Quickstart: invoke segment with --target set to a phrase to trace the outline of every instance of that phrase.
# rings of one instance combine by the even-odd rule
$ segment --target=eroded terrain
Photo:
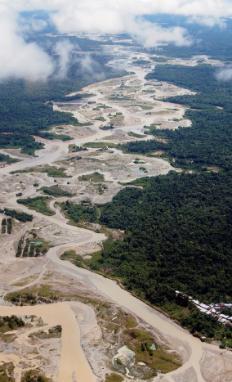
[[[74,94],[67,96],[67,102],[53,105],[55,110],[72,112],[78,122],[76,126],[65,126],[54,128],[54,132],[70,135],[73,139],[67,142],[42,140],[46,147],[34,157],[24,156],[15,150],[4,150],[12,156],[20,161],[0,169],[0,208],[20,211],[33,216],[33,221],[14,218],[1,214],[0,259],[0,278],[1,294],[0,317],[16,316],[23,319],[24,326],[3,333],[0,343],[1,354],[0,361],[4,365],[11,364],[11,381],[20,382],[25,370],[38,370],[53,381],[66,382],[150,380],[166,382],[229,382],[232,377],[230,366],[231,354],[225,350],[219,350],[217,346],[204,344],[163,315],[123,290],[116,282],[60,259],[63,253],[71,250],[80,256],[87,257],[100,250],[107,234],[98,226],[92,226],[88,229],[69,224],[60,207],[60,203],[70,200],[75,203],[104,203],[110,201],[127,183],[139,178],[164,174],[174,169],[159,151],[150,156],[125,154],[118,145],[132,141],[153,139],[148,128],[167,129],[176,129],[180,126],[187,128],[192,124],[185,117],[186,107],[164,101],[170,96],[192,94],[187,90],[169,84],[146,80],[146,75],[154,68],[155,62],[147,53],[138,53],[118,46],[113,47],[115,58],[109,65],[121,67],[130,74],[88,86],[77,94],[84,96],[79,101],[73,101]],[[24,199],[23,203],[18,204],[18,199]],[[145,347],[141,354],[141,345]],[[196,65],[196,58],[191,64]]]

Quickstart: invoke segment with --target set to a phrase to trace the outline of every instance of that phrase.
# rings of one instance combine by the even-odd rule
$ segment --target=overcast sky
[[[54,64],[51,58],[38,45],[26,43],[17,16],[23,11],[34,10],[43,10],[48,12],[51,20],[59,32],[73,34],[82,32],[93,33],[127,33],[146,47],[152,47],[156,45],[169,42],[178,45],[191,44],[191,38],[184,29],[178,27],[174,28],[166,28],[146,21],[144,16],[162,13],[177,15],[183,15],[196,22],[205,24],[210,27],[216,24],[224,26],[224,19],[232,16],[232,0],[227,0],[0,0],[0,79],[9,77],[24,78],[32,80],[46,79],[54,71]],[[61,55],[64,65],[65,53],[70,51],[66,44],[64,54],[61,46],[57,47]],[[39,23],[33,27],[40,29]],[[61,68],[65,73],[65,68]]]

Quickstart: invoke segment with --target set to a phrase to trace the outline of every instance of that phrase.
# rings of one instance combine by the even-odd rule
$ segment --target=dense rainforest
[[[117,275],[129,289],[133,289],[141,296],[153,303],[164,303],[170,296],[166,296],[166,291],[180,290],[203,301],[208,302],[230,301],[232,297],[232,281],[230,275],[232,271],[232,264],[231,260],[232,252],[232,174],[217,174],[211,173],[203,174],[178,174],[172,172],[165,176],[146,178],[134,182],[133,187],[128,186],[113,198],[112,202],[102,206],[77,205],[67,201],[63,206],[64,210],[71,220],[77,223],[84,221],[97,222],[109,227],[126,231],[123,241],[107,243],[100,260],[94,265],[108,273]]]
[[[126,231],[124,241],[113,244],[109,251],[104,252],[101,261],[101,266],[114,273],[125,281],[126,286],[135,290],[152,303],[162,302],[167,296],[160,294],[160,288],[165,288],[173,290],[180,290],[207,302],[228,301],[232,300],[232,281],[230,276],[232,271],[232,236],[232,177],[224,174],[213,174],[191,175],[170,173],[169,176],[143,179],[143,189],[133,188],[128,188],[122,191],[108,204],[103,207],[100,222],[112,228],[118,228]]]
[[[11,80],[0,84],[0,147],[13,147],[22,148],[26,153],[33,154],[35,150],[41,148],[41,144],[36,142],[33,136],[38,136],[42,134],[41,131],[53,126],[71,123],[76,123],[76,120],[69,114],[54,112],[51,104],[46,101],[56,96],[60,98],[63,94],[61,89],[54,89],[55,85],[49,84],[29,84],[24,81],[16,81]]]
[[[232,89],[231,82],[219,82],[216,77],[216,72],[214,67],[204,65],[195,67],[190,67],[166,65],[158,65],[155,71],[148,76],[148,78],[173,83],[179,86],[193,90],[198,95],[171,98],[170,101],[188,106],[190,109],[186,112],[186,117],[192,121],[192,127],[188,128],[180,128],[175,131],[167,130],[160,131],[157,127],[150,130],[154,135],[165,139],[166,143],[161,143],[154,140],[143,142],[138,142],[128,143],[123,149],[127,151],[136,153],[149,153],[159,150],[163,150],[174,166],[185,168],[206,169],[209,167],[215,166],[225,170],[231,169],[232,163],[232,153],[231,149],[232,137],[231,120],[232,122]]]
[[[159,307],[194,333],[199,333],[207,337],[213,337],[222,341],[222,345],[232,347],[232,332],[230,328],[225,328],[214,320],[198,312],[192,304],[177,297],[175,291],[178,290],[194,297],[205,303],[220,302],[231,302],[232,296],[232,258],[232,174],[225,173],[179,174],[172,172],[168,175],[154,178],[146,178],[136,181],[132,187],[127,187],[114,197],[113,201],[103,206],[79,206],[68,201],[63,207],[65,212],[72,221],[79,224],[83,221],[96,222],[111,228],[125,230],[124,240],[109,240],[104,244],[102,252],[97,254],[88,264],[92,269],[102,272],[109,277],[116,277],[128,289],[141,298]]]

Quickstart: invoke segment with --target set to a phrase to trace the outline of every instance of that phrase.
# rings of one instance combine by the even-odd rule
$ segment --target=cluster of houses
[[[181,295],[186,298],[187,297],[190,302],[202,313],[213,317],[218,320],[221,324],[232,326],[232,315],[223,314],[222,312],[226,310],[230,311],[231,309],[232,311],[232,303],[224,303],[212,304],[208,305],[200,302],[200,301],[194,299],[190,296],[188,296],[179,291],[176,291],[176,295]]]

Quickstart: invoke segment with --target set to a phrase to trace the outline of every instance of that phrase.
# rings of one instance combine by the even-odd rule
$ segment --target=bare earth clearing
[[[88,199],[93,202],[106,203],[124,187],[123,183],[129,182],[140,177],[166,174],[173,169],[166,158],[161,158],[159,153],[151,157],[146,157],[124,154],[115,145],[140,139],[152,139],[147,128],[152,125],[160,129],[175,129],[181,126],[188,128],[192,123],[184,117],[186,109],[182,106],[165,102],[165,98],[174,95],[192,94],[189,90],[181,89],[169,84],[146,80],[146,76],[154,66],[154,62],[148,54],[129,51],[122,47],[111,47],[115,52],[115,59],[110,65],[124,67],[130,74],[124,77],[97,83],[84,88],[81,93],[90,95],[77,103],[69,101],[68,95],[66,103],[54,105],[55,110],[71,111],[79,122],[79,126],[63,126],[53,131],[72,136],[74,140],[67,142],[43,140],[46,149],[37,152],[37,157],[26,157],[13,150],[3,150],[21,161],[0,169],[0,208],[9,208],[33,214],[34,222],[20,223],[14,220],[12,233],[0,235],[0,285],[1,289],[0,316],[35,316],[43,320],[43,330],[59,325],[63,328],[61,338],[50,341],[49,347],[35,342],[32,345],[27,336],[42,329],[39,327],[16,331],[15,345],[1,345],[0,363],[14,362],[16,382],[20,382],[22,370],[38,367],[56,382],[78,382],[105,381],[105,376],[112,368],[110,355],[117,347],[117,343],[109,345],[93,306],[98,301],[99,309],[103,309],[102,304],[108,304],[131,314],[163,343],[182,357],[183,365],[173,372],[155,377],[153,381],[172,382],[228,382],[232,380],[232,372],[230,366],[232,359],[231,353],[221,350],[216,346],[204,344],[157,311],[134,297],[113,281],[75,266],[71,263],[59,259],[66,250],[74,249],[81,256],[90,254],[100,250],[102,242],[106,239],[105,235],[70,225],[55,203],[69,199],[78,202]],[[60,293],[61,301],[49,304],[41,303],[34,306],[12,306],[4,298],[7,293],[42,287],[48,286]],[[49,206],[54,215],[47,216],[18,204],[16,194],[20,193],[25,198],[44,195],[40,188],[56,185],[70,193],[73,197],[51,198]],[[44,240],[48,246],[46,255],[38,258],[15,258],[19,240],[29,232],[38,240]],[[55,166],[63,171],[63,176],[49,176],[48,166]],[[81,176],[99,173],[103,180],[95,182]],[[146,61],[145,66],[136,64],[137,59]],[[196,58],[191,64],[196,65]],[[27,350],[23,349],[27,343]]]

